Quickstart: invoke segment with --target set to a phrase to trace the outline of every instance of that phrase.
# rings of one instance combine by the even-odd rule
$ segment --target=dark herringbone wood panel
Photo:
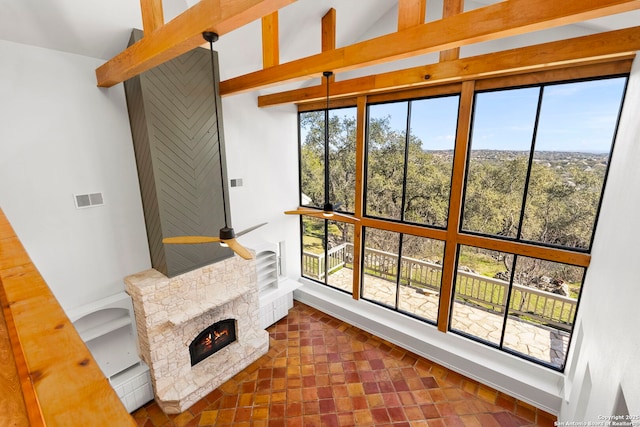
[[[221,103],[215,103],[209,50],[200,48],[160,65],[125,83],[135,149],[153,267],[168,275],[173,276],[230,256],[233,252],[218,245],[162,245],[162,238],[179,235],[217,235],[224,222],[222,195],[221,166],[226,178],[226,167],[224,161],[220,164],[219,148],[224,149],[224,139],[218,119],[222,113],[215,108]]]

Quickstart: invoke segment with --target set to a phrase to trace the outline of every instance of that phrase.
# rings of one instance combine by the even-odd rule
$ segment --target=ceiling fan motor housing
[[[237,236],[235,236],[234,228],[224,227],[220,229],[219,236],[221,240],[228,240],[233,239]]]
[[[219,39],[219,35],[218,34],[214,32],[209,32],[207,31],[202,33],[203,37],[206,41],[211,43],[215,42]]]

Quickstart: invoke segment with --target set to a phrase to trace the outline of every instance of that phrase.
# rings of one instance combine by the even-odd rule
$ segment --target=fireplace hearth
[[[200,333],[192,342],[189,347],[191,361],[191,365],[193,366],[222,349],[228,345],[236,341],[236,323],[234,319],[227,319],[215,323]]]

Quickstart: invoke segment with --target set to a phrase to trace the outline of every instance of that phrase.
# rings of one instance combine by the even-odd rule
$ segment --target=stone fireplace
[[[182,412],[267,352],[269,344],[267,332],[260,327],[259,316],[258,288],[256,278],[255,261],[235,257],[170,278],[153,269],[144,271],[125,278],[127,291],[132,297],[138,333],[141,356],[150,368],[155,399],[166,414]]]

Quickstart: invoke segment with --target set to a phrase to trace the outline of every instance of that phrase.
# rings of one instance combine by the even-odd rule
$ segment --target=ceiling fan
[[[168,244],[201,244],[206,243],[219,242],[221,246],[228,247],[241,257],[245,259],[252,259],[253,257],[250,251],[237,242],[236,238],[248,233],[266,224],[264,223],[246,229],[236,234],[233,228],[228,225],[226,202],[224,188],[224,180],[222,166],[222,156],[220,142],[220,129],[218,119],[216,121],[218,140],[218,150],[220,165],[220,175],[222,190],[222,196],[225,226],[221,228],[217,237],[213,236],[184,236],[168,237],[163,239],[163,243]],[[212,44],[218,40],[218,34],[211,32],[203,32],[203,38],[210,44],[212,70],[214,97],[214,102],[217,104],[218,100],[218,96],[216,92],[214,60],[214,56]],[[216,104],[216,111],[220,110]]]
[[[329,200],[329,79],[334,73],[330,71],[324,71],[323,74],[326,80],[326,107],[324,113],[324,172],[324,190],[325,198],[324,205],[322,210],[311,208],[299,207],[295,210],[285,211],[284,214],[295,215],[307,215],[326,219],[330,219],[335,216],[347,219],[351,222],[360,220],[352,216],[336,212],[335,209],[339,207],[340,203],[334,205]]]
[[[266,224],[264,223],[246,229],[236,234],[233,229],[226,225],[226,218],[225,220],[225,227],[221,228],[218,236],[184,236],[168,237],[163,239],[163,243],[168,244],[198,244],[220,242],[221,247],[222,246],[228,247],[244,259],[253,259],[252,253],[239,243],[236,238],[248,233]]]

